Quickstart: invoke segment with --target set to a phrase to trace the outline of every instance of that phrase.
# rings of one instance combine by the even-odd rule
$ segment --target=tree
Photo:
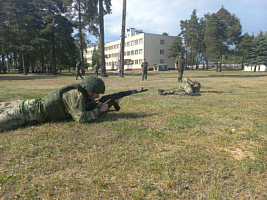
[[[222,46],[221,44],[220,60],[222,64],[222,55],[225,53],[227,53],[229,45],[236,45],[240,39],[240,38],[242,31],[242,27],[240,23],[240,21],[235,15],[230,13],[222,6],[221,8],[216,14],[220,21],[220,27],[222,36],[221,38]],[[220,66],[220,72],[221,70],[221,64]]]
[[[100,60],[100,48],[98,47],[97,49],[95,45],[92,55],[92,66],[94,66],[97,62],[99,66]]]
[[[245,63],[248,56],[249,51],[249,47],[250,47],[252,41],[252,37],[247,33],[246,33],[240,37],[240,41],[237,43],[236,48],[238,52],[239,52],[242,57],[242,69],[244,69],[244,61]]]
[[[213,13],[208,19],[207,24],[206,33],[205,31],[204,41],[206,45],[206,55],[209,60],[212,61],[216,62],[216,70],[218,73],[218,62],[220,59],[220,52],[222,48],[222,44],[221,41],[222,35],[220,27],[220,21],[218,17]]]
[[[99,24],[97,11],[98,1],[99,0],[73,0],[72,6],[70,7],[69,12],[67,16],[71,19],[78,29],[78,33],[74,36],[79,40],[80,57],[82,68],[82,73],[84,76],[84,58],[83,53],[87,46],[85,36],[86,38],[86,32],[92,34],[96,36],[98,35],[98,30],[96,26],[97,25]]]
[[[23,73],[27,76],[28,70],[27,63],[31,63],[27,59],[27,55],[30,59],[30,55],[35,53],[36,50],[32,44],[33,39],[36,37],[39,27],[40,29],[39,23],[40,17],[35,11],[36,9],[34,5],[31,1],[23,0],[15,0],[11,1],[5,2],[6,21],[8,25],[9,33],[9,43],[7,46],[7,52],[14,54],[20,54],[21,63],[23,68]]]
[[[253,38],[252,43],[249,50],[248,64],[254,66],[255,66],[254,71],[256,71],[256,67],[258,64],[258,69],[260,72],[260,65],[266,65],[267,67],[267,38],[265,33],[265,36],[261,30],[257,37]]]
[[[180,37],[180,33],[178,36],[177,35],[174,41],[168,50],[169,50],[168,58],[174,57],[175,59],[179,54],[179,52],[184,51],[184,48],[182,46],[182,38]]]
[[[125,32],[126,16],[126,0],[123,0],[123,6],[122,21],[121,38],[121,44],[120,48],[121,46],[120,53],[120,76],[123,77],[124,75],[124,52],[125,36]]]
[[[188,63],[187,53],[188,47],[188,41],[190,38],[189,30],[188,25],[188,20],[181,20],[180,23],[181,32],[180,32],[179,36],[182,36],[185,44],[186,61],[186,67]]]
[[[42,30],[43,37],[48,41],[49,41],[48,45],[51,53],[47,56],[50,60],[50,62],[52,66],[53,74],[57,76],[56,61],[56,39],[55,37],[56,31],[58,24],[54,23],[56,22],[56,17],[57,17],[65,13],[67,9],[68,4],[69,5],[67,0],[42,0],[40,4],[40,8],[42,8],[40,12],[41,16],[42,14],[44,27]]]
[[[190,45],[191,55],[191,61],[192,61],[191,65],[194,65],[193,59],[194,61],[194,56],[195,52],[193,51],[197,51],[200,43],[199,42],[199,36],[198,38],[199,32],[199,26],[198,17],[196,15],[197,12],[196,9],[194,9],[191,15],[191,17],[189,21],[188,22],[188,33],[189,37],[188,44]],[[197,55],[197,61],[196,65],[198,66],[198,52]]]
[[[103,0],[99,0],[99,15],[100,33],[100,61],[101,73],[101,77],[105,77],[107,76],[106,72],[105,61],[104,44],[104,15],[107,14],[111,13],[111,0]],[[105,2],[105,9],[103,6],[103,1]]]

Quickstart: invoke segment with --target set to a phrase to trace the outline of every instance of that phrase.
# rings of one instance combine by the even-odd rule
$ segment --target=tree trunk
[[[187,59],[187,38],[186,41],[186,66],[184,67],[187,67],[188,60]]]
[[[101,77],[107,77],[106,72],[105,62],[104,45],[104,27],[103,10],[103,0],[99,0],[99,10],[100,26],[100,61],[101,73]]]
[[[44,73],[46,73],[48,69],[47,68],[46,56],[45,55],[43,59],[44,61]]]
[[[2,70],[4,67],[4,55],[2,53],[2,62],[0,66],[0,75],[2,71]]]
[[[203,71],[205,68],[205,62],[204,64],[205,59],[206,58],[202,57],[203,63]]]
[[[208,70],[208,60],[206,58],[206,70]]]
[[[218,72],[218,62],[216,62],[216,72]]]
[[[79,31],[80,47],[80,53],[81,61],[82,71],[82,75],[85,75],[84,65],[83,50],[83,43],[82,32],[81,17],[81,9],[80,5],[81,5],[80,1],[78,1],[79,6],[78,4],[79,9],[78,7],[79,11]]]
[[[121,43],[120,60],[120,70],[119,75],[120,73],[120,77],[124,77],[124,51],[125,37],[125,33],[126,17],[126,0],[123,0],[123,6],[122,21],[121,38]]]
[[[28,71],[26,68],[25,63],[25,57],[23,53],[22,54],[22,61],[23,71],[24,75],[27,75]]]
[[[198,69],[198,68],[199,62],[198,64],[199,60],[198,62],[199,50],[197,53],[196,65],[196,69]]]
[[[222,70],[222,48],[221,50],[220,61],[220,65],[219,72],[223,71]]]
[[[256,69],[257,65],[255,65],[254,68],[254,72],[256,72]]]
[[[51,65],[52,63],[52,69],[50,70],[53,70],[54,75],[57,75],[56,62],[56,54],[55,50],[56,52],[55,47],[55,41],[54,36],[55,38],[54,33],[53,31],[51,34],[52,51],[52,60]]]

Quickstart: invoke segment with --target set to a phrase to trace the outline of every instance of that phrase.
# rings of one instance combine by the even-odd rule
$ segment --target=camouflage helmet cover
[[[82,81],[80,84],[81,87],[88,91],[93,92],[104,94],[105,90],[105,84],[102,79],[95,76],[86,76]]]

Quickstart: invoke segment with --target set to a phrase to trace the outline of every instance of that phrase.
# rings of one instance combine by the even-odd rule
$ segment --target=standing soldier
[[[82,77],[81,78],[82,80],[83,78],[80,72],[81,68],[81,65],[79,60],[76,65],[76,80],[78,80],[78,76]]]
[[[94,71],[96,72],[94,72],[96,76],[98,76],[99,66],[97,62],[94,66]]]
[[[147,72],[149,68],[149,64],[145,61],[147,60],[145,58],[144,61],[141,65],[142,69],[142,81],[146,80],[145,81],[147,80]]]
[[[179,76],[178,77],[178,82],[182,82],[182,78],[184,70],[184,59],[182,55],[182,51],[181,53],[180,51],[179,56],[176,60],[175,63],[175,69],[178,69]]]

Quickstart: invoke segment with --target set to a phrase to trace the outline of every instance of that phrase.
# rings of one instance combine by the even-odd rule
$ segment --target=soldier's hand
[[[110,99],[108,100],[103,103],[102,103],[101,107],[103,110],[103,112],[107,111],[109,108],[108,102],[112,99]]]

